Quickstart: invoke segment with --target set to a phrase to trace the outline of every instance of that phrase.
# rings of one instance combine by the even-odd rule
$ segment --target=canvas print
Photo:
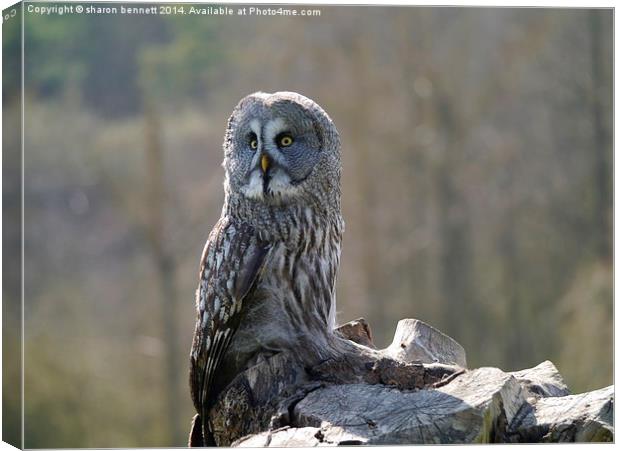
[[[3,212],[2,439],[17,448],[264,447],[509,443],[613,442],[613,9],[230,3],[56,2],[23,1],[2,10]]]

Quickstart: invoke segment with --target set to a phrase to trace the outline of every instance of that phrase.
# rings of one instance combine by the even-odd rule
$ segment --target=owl
[[[341,213],[341,167],[339,134],[327,113],[315,102],[295,92],[259,93],[244,97],[234,109],[229,119],[224,141],[225,198],[220,219],[210,233],[201,257],[196,303],[197,316],[190,358],[190,383],[192,399],[197,412],[189,444],[216,445],[208,413],[218,395],[235,376],[264,357],[288,349],[308,366],[333,357],[337,352],[335,287],[344,223]]]

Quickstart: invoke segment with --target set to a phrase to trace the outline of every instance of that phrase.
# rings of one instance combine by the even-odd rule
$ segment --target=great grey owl
[[[229,119],[224,141],[225,199],[220,219],[209,235],[201,259],[196,302],[197,317],[190,359],[190,381],[192,400],[197,411],[191,436],[199,435],[203,445],[215,445],[213,428],[207,414],[222,389],[240,372],[255,363],[258,356],[290,349],[308,365],[335,355],[338,340],[333,331],[335,324],[335,283],[344,223],[341,215],[340,190],[341,165],[339,135],[332,121],[323,109],[310,99],[294,92],[258,93],[244,97],[234,109]]]

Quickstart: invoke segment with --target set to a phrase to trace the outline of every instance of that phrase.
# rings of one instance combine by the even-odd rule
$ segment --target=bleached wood
[[[465,363],[465,353],[456,342],[439,331],[417,320],[401,320],[391,347],[381,350],[374,349],[370,326],[361,318],[338,328],[341,336],[354,339],[349,352],[342,359],[324,362],[312,368],[303,368],[294,356],[284,352],[263,361],[238,376],[223,393],[211,412],[216,441],[221,445],[262,447],[327,446],[361,444],[478,443],[499,442],[586,441],[613,441],[613,387],[572,397],[557,368],[549,361],[521,371],[506,372],[490,367],[467,370],[447,363]],[[419,363],[421,359],[439,363]]]
[[[452,365],[457,365],[465,368],[467,366],[465,351],[462,346],[450,337],[437,329],[417,319],[403,319],[398,323],[395,335],[392,344],[385,350],[387,354],[396,359],[405,362],[432,363],[442,363]]]
[[[613,419],[614,387],[610,386],[605,388],[585,393],[560,397],[551,397],[538,399],[530,404],[526,404],[509,426],[506,436],[507,441],[518,442],[608,442],[613,441],[614,433]]]

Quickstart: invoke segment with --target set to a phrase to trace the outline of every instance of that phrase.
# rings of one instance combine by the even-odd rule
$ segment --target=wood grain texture
[[[284,352],[271,357],[239,375],[224,392],[212,410],[218,444],[245,447],[274,447],[440,443],[445,444],[517,442],[613,441],[613,387],[578,395],[571,395],[556,367],[548,360],[533,368],[509,373],[489,366],[468,371],[454,362],[465,362],[465,353],[455,341],[417,320],[404,320],[399,323],[394,342],[384,350],[373,349],[371,329],[365,321],[357,320],[339,328],[338,333],[355,341],[348,354],[340,360],[324,362],[314,368],[304,368],[297,357]],[[419,363],[421,354],[428,361],[436,363]],[[404,351],[394,352],[395,343]]]
[[[419,320],[413,319],[402,319],[398,324],[392,344],[385,350],[387,354],[398,360],[407,362],[430,363],[442,363],[456,365],[463,367],[467,367],[465,351],[462,346],[450,337],[433,327]]]
[[[518,442],[608,442],[613,441],[614,433],[613,421],[614,387],[610,386],[605,388],[581,394],[558,397],[551,397],[538,399],[531,403],[524,404],[521,410],[507,430],[507,441]]]

